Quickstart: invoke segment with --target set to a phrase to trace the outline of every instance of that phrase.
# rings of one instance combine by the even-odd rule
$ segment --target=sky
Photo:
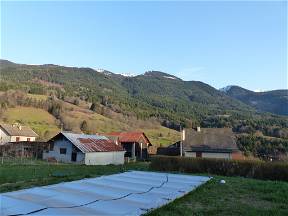
[[[94,1],[82,2],[78,1],[48,2],[25,1],[15,2],[1,1],[1,59],[6,59],[17,63],[34,64],[56,64],[68,66],[89,67],[96,69],[104,69],[117,73],[141,74],[146,71],[157,70],[175,75],[185,80],[198,80],[209,84],[216,88],[220,88],[229,85],[238,85],[251,90],[287,89],[287,1],[257,1],[253,2],[241,1],[204,1],[168,2],[162,1],[98,2]]]

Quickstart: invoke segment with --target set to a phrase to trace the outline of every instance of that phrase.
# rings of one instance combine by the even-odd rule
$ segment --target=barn
[[[125,152],[125,157],[133,159],[144,160],[148,158],[148,150],[152,145],[145,133],[137,131],[132,131],[134,132],[113,132],[105,134],[105,136],[109,137],[109,138],[114,140],[115,142],[119,144],[125,149],[126,153]]]
[[[121,146],[116,144],[111,140],[104,136],[95,135],[79,134],[74,133],[70,132],[61,132],[49,141],[50,145],[49,150],[43,152],[43,159],[48,160],[55,160],[59,162],[67,163],[71,163],[91,165],[124,164],[124,156],[125,150]]]

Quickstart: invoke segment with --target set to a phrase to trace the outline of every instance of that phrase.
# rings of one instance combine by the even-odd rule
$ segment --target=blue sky
[[[10,60],[18,63],[35,64],[41,64],[50,63],[71,66],[80,66],[96,68],[103,68],[118,73],[126,73],[141,74],[148,70],[158,70],[173,74],[185,80],[199,80],[218,88],[228,85],[238,85],[253,90],[259,89],[264,90],[287,88],[287,3],[278,1],[274,2],[234,2],[230,1],[178,2],[86,2],[37,2],[1,2],[1,58]]]

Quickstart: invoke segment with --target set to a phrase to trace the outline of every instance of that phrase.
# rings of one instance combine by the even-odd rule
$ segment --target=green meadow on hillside
[[[62,124],[64,129],[76,132],[81,132],[93,134],[98,133],[121,131],[144,131],[154,146],[163,146],[175,143],[180,139],[180,134],[176,131],[162,126],[156,122],[152,122],[149,120],[145,121],[132,118],[128,118],[116,113],[110,113],[110,116],[105,116],[92,111],[88,109],[89,104],[84,101],[80,101],[80,105],[78,106],[68,102],[57,100],[61,103],[62,109],[61,114],[61,118],[57,119],[47,111],[39,108],[18,106],[7,108],[0,117],[0,121],[11,124],[19,121],[21,124],[29,126],[39,134],[39,140],[47,140],[59,132]],[[45,95],[27,94],[27,97],[40,101],[44,101],[49,97]],[[81,125],[85,120],[87,127],[85,131],[81,130]]]
[[[6,111],[4,113],[1,119],[1,120],[10,124],[17,122],[19,122],[24,125],[30,126],[40,137],[44,138],[48,138],[56,134],[59,130],[59,129],[56,124],[56,119],[50,114],[46,111],[42,109],[30,107],[16,107],[14,108],[10,108]]]

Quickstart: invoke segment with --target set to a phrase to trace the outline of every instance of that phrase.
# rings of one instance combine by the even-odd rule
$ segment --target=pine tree
[[[80,128],[82,132],[87,132],[88,126],[87,122],[85,121],[87,120],[85,120],[81,123]]]

